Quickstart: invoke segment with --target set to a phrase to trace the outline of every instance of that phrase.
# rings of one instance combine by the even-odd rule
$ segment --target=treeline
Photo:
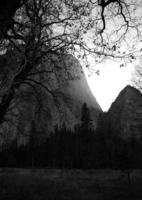
[[[13,141],[11,145],[7,148],[4,148],[0,153],[0,167],[25,167],[29,168],[34,167],[40,168],[44,167],[53,168],[78,168],[82,169],[97,168],[108,168],[123,169],[142,168],[142,140],[138,140],[134,138],[130,138],[129,140],[124,140],[115,134],[111,128],[105,114],[100,116],[98,124],[98,128],[94,131],[92,127],[92,121],[90,116],[90,112],[86,104],[82,105],[81,123],[75,126],[73,130],[68,129],[63,123],[62,127],[55,126],[54,132],[41,143],[38,142],[36,130],[34,121],[32,124],[29,140],[25,145],[18,145],[17,140]]]

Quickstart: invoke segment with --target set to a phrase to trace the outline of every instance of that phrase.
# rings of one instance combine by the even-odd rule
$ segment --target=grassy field
[[[127,173],[125,172],[118,171],[106,169],[107,170],[88,170],[84,171],[78,170],[59,170],[41,169],[37,170],[19,169],[0,169],[0,200],[112,200],[142,200],[142,171],[134,170],[131,174],[131,184],[128,182]]]

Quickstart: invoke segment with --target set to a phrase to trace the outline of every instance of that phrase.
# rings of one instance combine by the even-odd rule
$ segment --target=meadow
[[[142,200],[142,170],[133,170],[131,173],[131,184],[128,180],[127,171],[112,170],[108,169],[102,170],[69,170],[65,169],[61,170],[55,169],[0,169],[0,200],[109,200],[113,199],[118,200]]]

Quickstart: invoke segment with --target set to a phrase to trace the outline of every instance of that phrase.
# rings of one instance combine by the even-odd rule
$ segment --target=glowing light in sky
[[[109,63],[105,63],[105,65],[102,64],[98,66],[100,72],[98,76],[96,73],[92,73],[92,75],[91,76],[87,76],[87,80],[91,90],[98,102],[102,108],[103,111],[107,111],[112,103],[118,95],[121,90],[127,85],[130,83],[131,76],[134,69],[133,65],[130,65],[130,64],[126,67],[121,67],[120,69],[120,63],[112,62],[107,62]]]
[[[98,102],[104,111],[107,111],[112,103],[123,88],[130,83],[131,76],[134,69],[134,65],[127,62],[135,62],[134,60],[141,55],[142,57],[142,26],[141,22],[142,14],[142,5],[141,1],[133,1],[131,0],[126,2],[131,5],[130,13],[127,6],[125,11],[126,19],[130,22],[127,24],[129,28],[126,26],[124,18],[119,16],[119,8],[117,13],[115,16],[115,11],[113,12],[110,8],[115,8],[117,11],[118,5],[116,7],[111,7],[107,10],[105,15],[106,19],[105,29],[103,32],[102,37],[98,37],[98,28],[99,23],[95,23],[98,25],[93,26],[94,28],[88,30],[86,35],[84,35],[83,39],[89,48],[94,48],[94,52],[100,51],[107,54],[113,54],[119,56],[113,56],[118,59],[120,61],[112,61],[113,57],[109,57],[108,61],[102,60],[107,58],[95,55],[94,58],[90,58],[90,53],[87,58],[89,65],[86,66],[100,72],[98,74],[94,73],[89,77],[86,69],[84,69],[87,77],[88,83],[92,91]],[[96,20],[99,13],[95,6],[92,12],[90,17]],[[127,66],[120,67],[119,65],[127,63]],[[132,14],[132,18],[128,15]],[[110,48],[106,48],[107,44]],[[122,55],[121,60],[119,55]],[[100,62],[101,64],[95,65]],[[113,47],[112,44],[116,44]],[[95,48],[93,47],[95,43]],[[108,45],[110,42],[110,46]]]

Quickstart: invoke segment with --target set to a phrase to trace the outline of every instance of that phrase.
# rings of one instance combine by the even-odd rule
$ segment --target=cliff
[[[140,138],[142,133],[142,95],[139,90],[138,90],[135,88],[130,86],[126,86],[120,93],[116,99],[112,104],[107,114],[111,125],[111,129],[112,129],[114,133],[119,134],[121,137],[126,138],[133,137]]]

